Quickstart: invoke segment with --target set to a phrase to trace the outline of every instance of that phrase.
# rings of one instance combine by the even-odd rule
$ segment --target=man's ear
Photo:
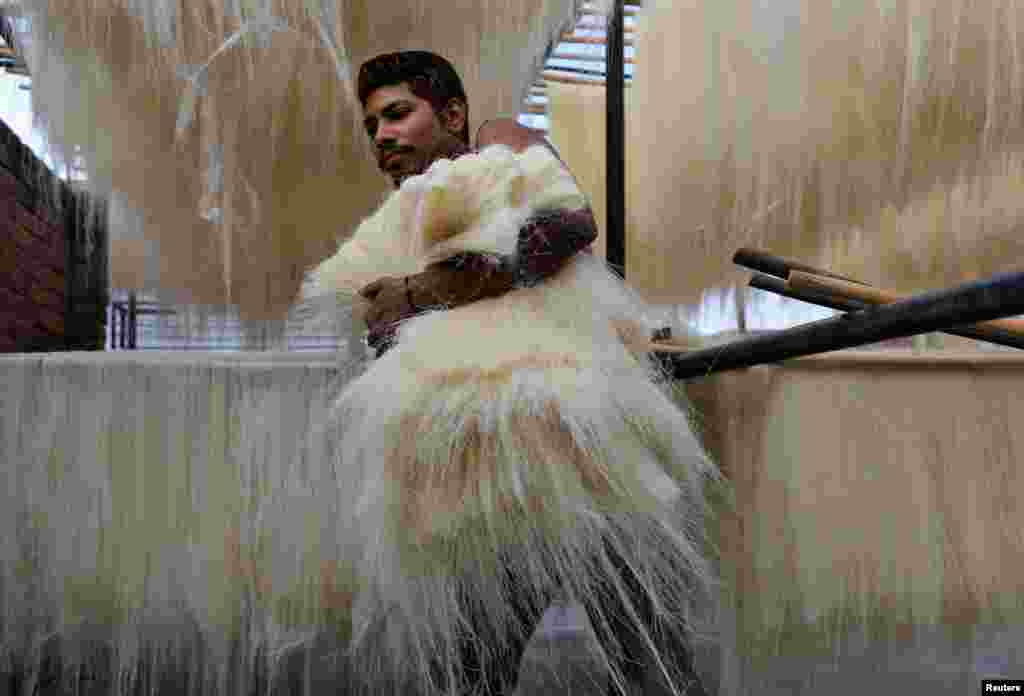
[[[442,124],[448,132],[456,136],[460,136],[467,122],[467,105],[462,99],[454,98],[449,101],[441,115]]]

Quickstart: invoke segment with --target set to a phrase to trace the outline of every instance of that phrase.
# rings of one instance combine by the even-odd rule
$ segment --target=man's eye
[[[413,111],[411,109],[403,107],[387,111],[381,114],[380,119],[386,122],[394,123],[402,120]],[[379,123],[377,119],[365,123],[365,130],[370,138],[374,138],[378,129]]]

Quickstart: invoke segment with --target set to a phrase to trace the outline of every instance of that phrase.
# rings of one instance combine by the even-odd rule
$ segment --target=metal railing
[[[228,313],[206,312],[204,325],[189,329],[188,324],[200,315],[190,306],[170,306],[134,292],[114,291],[108,307],[106,350],[240,351],[247,350],[328,351],[340,349],[345,339],[339,336],[307,333],[295,322],[286,322],[283,331],[273,332],[268,327],[266,340],[246,336],[242,320]]]

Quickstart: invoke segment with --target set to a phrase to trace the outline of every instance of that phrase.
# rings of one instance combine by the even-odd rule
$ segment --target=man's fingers
[[[371,301],[373,301],[380,292],[387,286],[401,279],[399,279],[392,277],[384,277],[370,283],[358,291],[359,295]]]
[[[377,280],[365,286],[357,292],[362,297],[368,300],[373,301],[381,289],[381,281]]]

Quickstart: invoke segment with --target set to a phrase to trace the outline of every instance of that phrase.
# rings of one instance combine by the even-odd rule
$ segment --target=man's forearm
[[[387,309],[367,322],[370,329],[369,344],[377,349],[378,357],[391,347],[399,322],[428,310],[450,309],[488,298],[498,297],[515,288],[535,286],[558,272],[576,254],[586,249],[596,238],[598,231],[590,208],[576,210],[557,209],[536,213],[519,232],[515,258],[472,252],[461,253],[432,266],[422,273],[404,278],[401,287],[397,287],[394,279],[373,284],[363,291],[371,301],[389,304]],[[377,285],[394,288],[378,299]]]

